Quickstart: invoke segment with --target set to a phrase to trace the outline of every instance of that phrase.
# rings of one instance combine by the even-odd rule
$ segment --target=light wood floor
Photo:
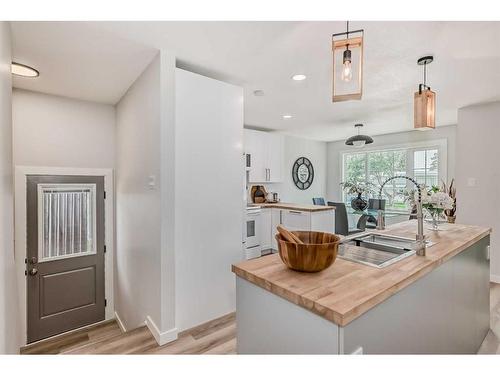
[[[161,347],[157,345],[155,340],[147,328],[143,327],[124,333],[120,329],[115,321],[110,321],[94,327],[81,330],[39,343],[21,350],[21,354],[236,354],[236,329],[235,314],[233,313],[181,333],[176,341]],[[490,290],[490,297],[491,315],[490,330],[477,354],[500,354],[500,284],[492,284]]]

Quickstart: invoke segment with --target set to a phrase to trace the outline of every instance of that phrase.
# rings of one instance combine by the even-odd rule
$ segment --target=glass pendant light
[[[346,32],[334,34],[332,36],[333,68],[333,89],[332,102],[352,100],[360,100],[362,95],[363,49],[363,41],[364,29],[349,31],[349,23],[347,20],[346,25]]]
[[[432,91],[430,87],[426,85],[426,66],[433,61],[433,56],[425,56],[418,59],[417,64],[419,65],[423,65],[423,83],[419,84],[418,91],[414,95],[414,128],[418,130],[427,130],[436,128],[435,127],[436,93]]]

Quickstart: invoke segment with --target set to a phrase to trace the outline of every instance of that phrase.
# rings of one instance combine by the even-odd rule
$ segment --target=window
[[[92,254],[96,254],[95,238],[96,225],[95,216],[95,195],[96,189],[95,184],[83,184],[79,185],[71,184],[39,184],[38,189],[38,200],[39,210],[38,214],[39,236],[39,262],[51,260]]]
[[[378,189],[389,177],[399,175],[413,177],[416,181],[429,187],[440,184],[441,179],[445,179],[445,162],[446,148],[446,141],[442,140],[433,145],[423,145],[417,144],[404,147],[379,150],[348,153],[343,153],[342,174],[342,181],[368,182],[373,184],[377,192],[371,196],[378,197]],[[386,208],[406,210],[408,207],[403,194],[407,187],[411,188],[412,184],[403,179],[395,179],[385,185],[382,195],[386,200]],[[343,200],[348,203],[352,198],[343,192]]]

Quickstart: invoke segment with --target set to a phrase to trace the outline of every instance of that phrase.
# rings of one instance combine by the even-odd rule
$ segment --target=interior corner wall
[[[115,110],[114,106],[24,90],[14,89],[13,93],[12,104],[14,152],[14,165],[53,167],[90,168],[113,168],[115,153]]]
[[[443,139],[447,140],[447,176],[448,181],[455,177],[457,163],[455,162],[457,125],[450,125],[438,127],[431,131],[419,131],[415,130],[404,132],[373,136],[374,142],[373,144],[365,146],[363,150],[376,150],[381,147],[392,146]],[[331,201],[338,201],[342,199],[342,193],[340,185],[342,177],[341,162],[341,152],[353,151],[352,146],[345,145],[345,141],[328,142],[327,171],[328,169],[327,192],[326,197]]]
[[[158,328],[161,326],[161,192],[158,186],[161,179],[161,109],[160,57],[158,54],[132,85],[116,106],[116,175],[115,179],[116,205],[115,308],[127,331],[142,325],[149,316]]]
[[[10,26],[8,22],[0,21],[0,354],[10,354],[19,353],[20,333],[17,293],[14,257],[14,239],[13,206],[14,202],[13,183],[12,131],[11,96],[12,90],[11,71],[11,43]]]
[[[483,226],[492,228],[490,254],[490,266],[491,280],[500,284],[500,201],[497,196],[500,191],[500,175],[498,143],[500,136],[500,102],[496,102],[460,108],[458,112],[457,139],[457,153],[456,157],[457,173],[457,222],[467,224]]]

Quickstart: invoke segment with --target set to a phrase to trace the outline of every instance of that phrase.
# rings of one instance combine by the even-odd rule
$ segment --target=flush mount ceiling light
[[[287,120],[285,119],[290,119],[294,116],[287,114],[282,116],[283,118],[283,119]]]
[[[363,56],[363,43],[364,29],[349,31],[349,21],[346,22],[346,32],[334,34],[332,36],[333,68],[333,92],[332,101],[335,102],[353,100],[360,100],[362,96],[362,92]],[[355,37],[349,37],[353,34],[358,35]],[[337,38],[344,37],[341,39]]]
[[[18,76],[33,78],[39,76],[39,71],[29,66],[20,63],[14,62],[12,62],[11,67],[11,73]]]
[[[306,75],[302,74],[297,74],[292,76],[292,79],[296,81],[301,81],[306,79],[307,78]]]
[[[435,109],[436,95],[426,83],[426,66],[433,61],[433,56],[424,56],[417,60],[417,65],[423,65],[423,83],[419,84],[418,91],[414,95],[414,128],[418,130],[426,130],[435,128]]]
[[[353,136],[347,139],[345,143],[346,145],[353,146],[359,148],[363,147],[367,144],[369,144],[373,143],[373,139],[369,136],[363,135],[360,134],[360,130],[363,126],[363,124],[357,124],[353,125],[358,129],[358,135]]]

